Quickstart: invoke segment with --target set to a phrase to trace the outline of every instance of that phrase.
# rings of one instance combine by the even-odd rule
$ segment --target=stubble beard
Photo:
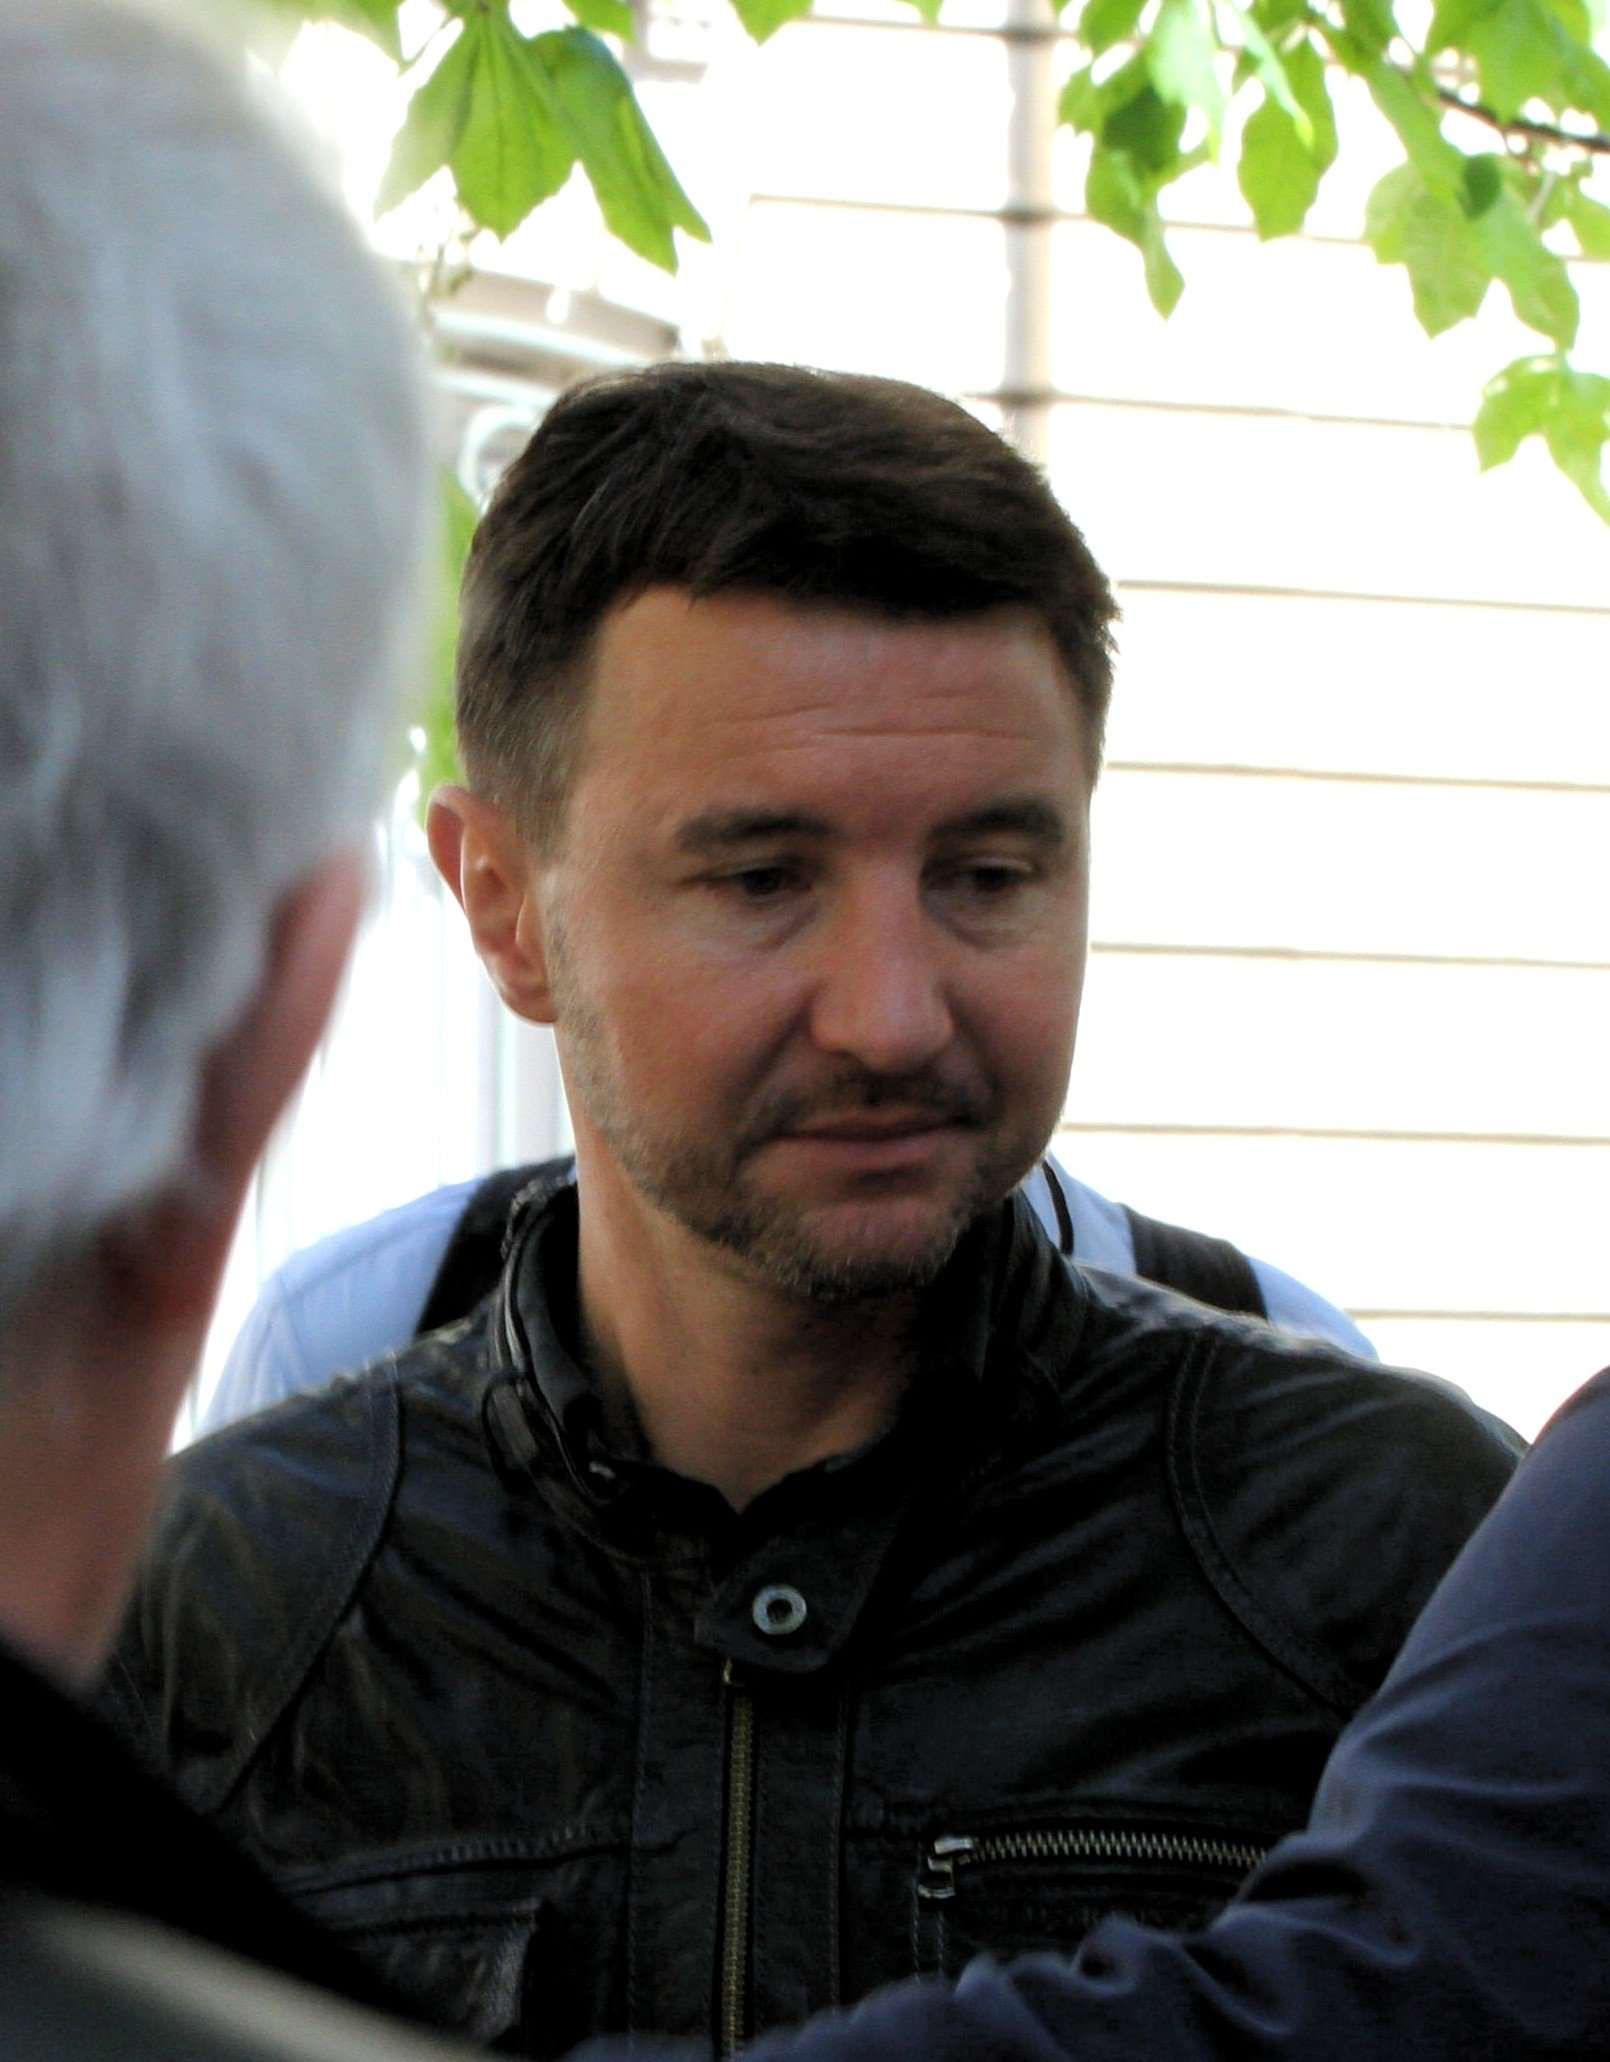
[[[687,1230],[787,1295],[833,1310],[910,1296],[933,1285],[969,1224],[1008,1195],[1034,1158],[1019,1141],[999,1142],[979,1156],[965,1185],[917,1244],[889,1253],[834,1246],[813,1223],[808,1208],[759,1186],[755,1162],[766,1144],[823,1103],[825,1093],[764,1095],[719,1147],[655,1135],[629,1109],[606,1022],[573,980],[561,977],[555,984],[570,1085],[628,1179],[644,1197]],[[836,1113],[894,1104],[930,1109],[946,1120],[991,1136],[992,1097],[982,1091],[963,1091],[930,1078],[893,1080],[861,1075],[827,1084],[826,1097]],[[557,972],[564,960],[550,945],[551,963]]]

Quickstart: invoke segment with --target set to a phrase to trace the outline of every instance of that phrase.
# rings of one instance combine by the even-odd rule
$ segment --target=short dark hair
[[[1111,683],[1113,594],[1082,538],[1034,466],[959,405],[905,382],[772,364],[666,364],[573,387],[557,401],[502,481],[477,529],[464,578],[457,677],[458,728],[468,776],[544,844],[557,830],[574,762],[590,652],[605,615],[652,586],[669,585],[701,597],[738,592],[847,607],[893,618],[950,619],[1015,605],[1043,619],[1082,705],[1092,768],[1097,764]]]

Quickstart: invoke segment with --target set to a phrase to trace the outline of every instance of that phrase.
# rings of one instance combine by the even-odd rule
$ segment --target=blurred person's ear
[[[186,1180],[127,1218],[110,1240],[107,1258],[131,1320],[162,1326],[207,1325],[235,1228],[254,1171],[279,1118],[300,1083],[328,1023],[348,960],[364,900],[364,866],[357,850],[340,851],[285,896],[273,919],[263,972],[252,1000],[208,1056]]]
[[[497,806],[459,785],[447,785],[432,795],[427,818],[427,837],[437,869],[464,909],[476,950],[505,1005],[524,1019],[551,1024],[554,1016],[542,911],[530,856],[517,830]]]

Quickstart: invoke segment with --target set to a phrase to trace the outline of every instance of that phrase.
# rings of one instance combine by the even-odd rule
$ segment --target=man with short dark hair
[[[150,1752],[295,1895],[445,2021],[529,2055],[611,2029],[704,2036],[722,2050],[899,1976],[1076,1940],[1112,1910],[1184,1927],[1215,1911],[1271,1842],[1302,1821],[1329,1744],[1382,1677],[1414,1614],[1511,1469],[1511,1448],[1447,1391],[1133,1283],[1065,1267],[1016,1188],[1041,1157],[1066,1091],[1084,956],[1088,815],[1110,675],[1108,585],[1038,474],[960,408],[898,383],[733,364],[659,367],[562,398],[493,499],[469,563],[459,686],[468,784],[435,798],[430,841],[505,1002],[556,1031],[575,1120],[578,1180],[537,1182],[512,1209],[502,1278],[476,1313],[381,1368],[233,1428],[186,1455],[110,1692]]]

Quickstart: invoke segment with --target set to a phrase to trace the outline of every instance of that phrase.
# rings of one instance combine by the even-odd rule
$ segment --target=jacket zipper
[[[730,1659],[722,1672],[727,1698],[727,1742],[717,2040],[717,2055],[732,2056],[744,2044],[748,2018],[748,1989],[755,1762],[754,1702],[750,1692],[739,1683]]]
[[[988,1836],[950,1836],[933,1839],[925,1856],[917,1896],[927,1902],[938,1902],[955,1896],[957,1870],[992,1862],[1059,1860],[1178,1864],[1217,1867],[1245,1874],[1264,1859],[1268,1848],[1208,1836],[1173,1834],[1149,1829],[1087,1828],[1014,1832]]]

